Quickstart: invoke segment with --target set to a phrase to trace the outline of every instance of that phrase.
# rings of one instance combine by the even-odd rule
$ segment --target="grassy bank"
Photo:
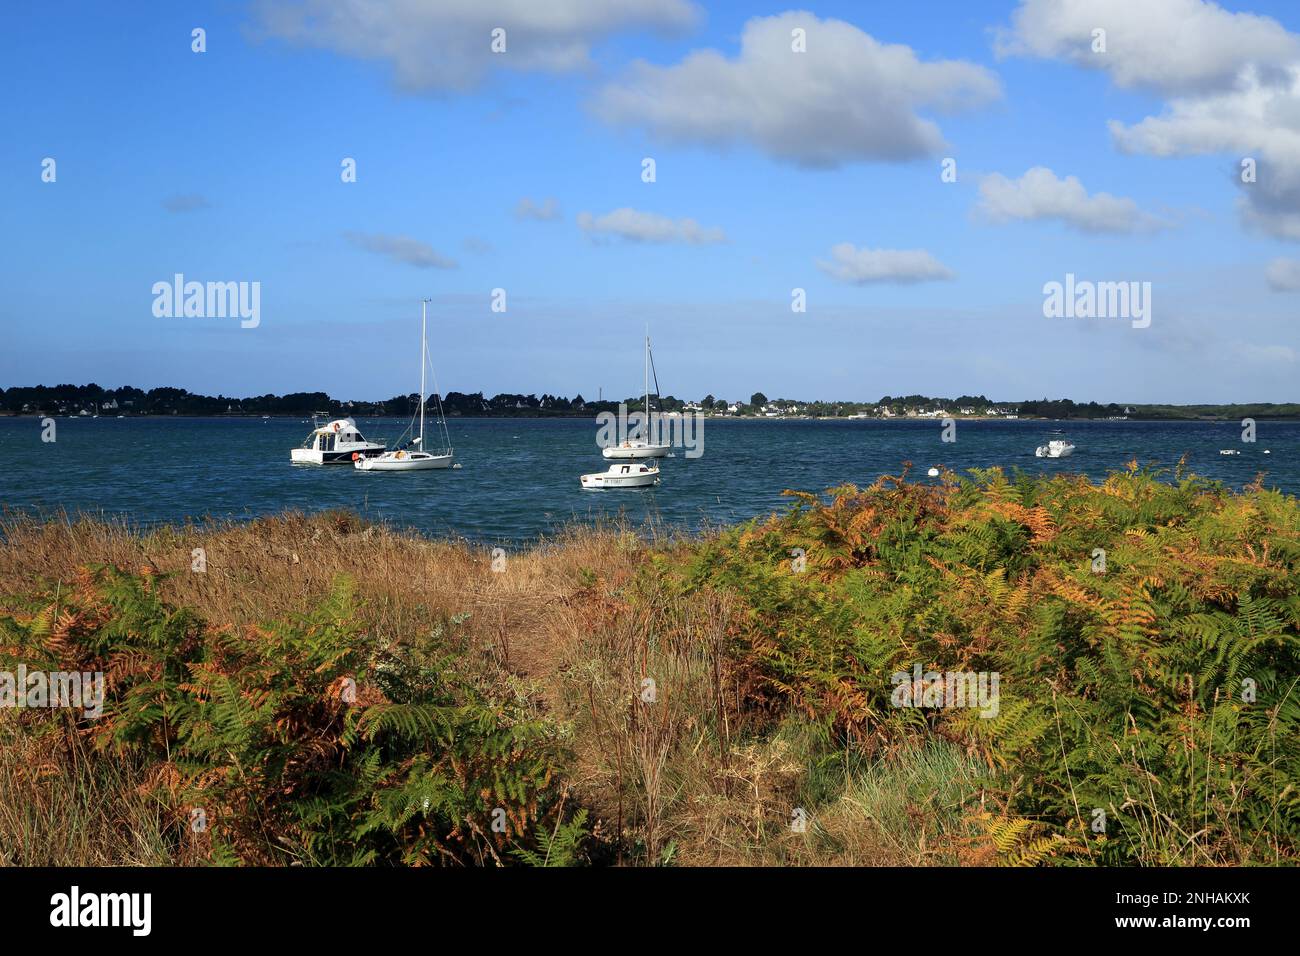
[[[1300,517],[1295,499],[1253,487],[1239,494],[1194,478],[1132,469],[1095,485],[1082,478],[1010,479],[995,470],[920,486],[897,478],[819,496],[795,495],[790,512],[692,540],[647,541],[619,526],[579,528],[504,560],[477,546],[405,535],[337,513],[137,532],[105,522],[7,520],[0,532],[0,670],[104,671],[109,693],[97,720],[69,708],[0,710],[0,858],[9,863],[528,864],[1270,864],[1295,862],[1300,828]],[[997,698],[930,707],[928,672],[997,675]]]

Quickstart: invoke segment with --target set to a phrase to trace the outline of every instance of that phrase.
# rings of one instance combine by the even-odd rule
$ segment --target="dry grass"
[[[791,812],[808,801],[817,755],[786,733],[767,738],[745,713],[746,679],[726,654],[727,635],[738,624],[727,596],[705,592],[682,596],[652,570],[652,545],[622,526],[574,527],[525,551],[511,553],[494,571],[491,549],[461,541],[431,540],[337,513],[288,513],[247,523],[208,523],[146,530],[90,519],[39,522],[18,516],[0,521],[0,614],[13,611],[43,582],[72,582],[79,568],[103,564],[165,572],[161,587],[166,600],[197,609],[212,624],[238,626],[299,614],[325,598],[340,575],[351,579],[361,600],[354,612],[367,633],[386,643],[412,640],[455,618],[468,652],[512,687],[523,687],[562,728],[573,754],[568,776],[575,803],[590,808],[597,859],[620,863],[697,865],[928,863],[927,842],[937,834],[916,821],[927,812],[914,776],[938,764],[883,766],[867,777],[841,773],[806,834],[790,830]],[[142,804],[130,768],[79,753],[10,728],[0,758],[0,846],[39,848],[0,856],[5,863],[134,864],[183,861],[185,854],[162,846],[159,808]],[[192,570],[196,548],[202,548],[205,570]]]
[[[75,734],[49,733],[38,735],[21,726],[23,718],[14,712],[0,713],[0,866],[155,866],[171,864],[175,858],[165,841],[162,819],[166,811],[145,794],[143,774],[130,765],[113,760],[93,759]]]
[[[529,550],[506,555],[504,570],[494,571],[491,550],[459,541],[433,540],[366,523],[347,513],[302,514],[292,512],[247,523],[215,523],[137,531],[123,524],[86,519],[40,522],[20,517],[0,521],[0,612],[40,581],[72,582],[78,568],[106,564],[133,570],[148,566],[169,575],[162,586],[167,600],[198,609],[211,624],[237,626],[302,613],[327,596],[340,575],[351,578],[364,601],[355,611],[367,632],[391,641],[427,631],[440,619],[468,615],[466,626],[476,646],[492,651],[506,668],[529,675],[547,672],[555,656],[553,620],[578,591],[583,569],[598,569],[602,577],[616,581],[627,577],[644,555],[640,542],[622,528],[572,529]],[[192,570],[196,548],[202,548],[205,571]]]

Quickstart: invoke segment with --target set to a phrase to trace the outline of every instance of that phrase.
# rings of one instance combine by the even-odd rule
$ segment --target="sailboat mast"
[[[647,325],[645,341],[645,366],[644,399],[645,424],[646,432],[645,437],[648,445],[650,443],[651,427],[649,399],[649,365],[650,343]]]
[[[422,301],[422,326],[420,359],[421,369],[419,441],[420,450],[424,450],[425,388],[426,363],[425,359],[427,328],[427,305],[430,300],[425,297]]]

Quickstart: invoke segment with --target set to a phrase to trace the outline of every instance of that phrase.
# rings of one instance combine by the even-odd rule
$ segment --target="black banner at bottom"
[[[1129,870],[1073,869],[709,869],[468,870],[206,869],[0,869],[0,911],[12,938],[73,936],[142,944],[205,941],[322,943],[428,941],[431,933],[483,932],[485,941],[538,941],[538,932],[669,932],[679,927],[696,935],[714,928],[733,942],[752,933],[761,941],[787,921],[796,933],[843,933],[845,919],[870,922],[872,944],[894,936],[914,944],[942,928],[945,939],[993,931],[1042,929],[1081,938],[1199,934],[1208,939],[1231,939],[1260,930],[1277,933],[1295,924],[1294,901],[1300,882],[1295,868]]]

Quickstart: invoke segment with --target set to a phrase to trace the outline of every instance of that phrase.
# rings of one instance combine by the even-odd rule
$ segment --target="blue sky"
[[[342,398],[376,399],[413,390],[420,297],[432,297],[433,355],[442,389],[622,396],[639,390],[642,330],[649,323],[664,393],[854,399],[904,393],[1180,402],[1299,400],[1300,183],[1287,171],[1300,137],[1300,11],[1293,5],[1154,0],[1140,17],[1119,0],[882,4],[693,4],[685,0],[555,0],[555,4],[349,1],[356,22],[321,16],[315,0],[257,2],[9,5],[0,42],[0,209],[5,210],[0,386],[63,382],[178,386],[227,396],[320,389]],[[151,287],[179,272],[192,280],[261,282],[261,324],[248,330],[229,318],[156,318]],[[1152,283],[1152,323],[1043,317],[1043,284],[1065,278]],[[805,60],[784,47],[791,22],[806,28]],[[1107,29],[1108,51],[1088,58],[1089,22]],[[552,219],[519,216],[522,199],[558,208]],[[1259,159],[1261,183],[1238,182],[1242,156]],[[507,52],[491,54],[489,32],[506,28]],[[343,158],[357,160],[357,182],[340,182]],[[806,289],[807,312],[791,311],[791,289]],[[957,182],[940,180],[943,158],[957,160]],[[490,311],[494,288],[506,289],[507,312]],[[206,30],[206,53],[192,52],[192,28]],[[42,182],[43,158],[56,159],[57,181]],[[642,158],[656,160],[656,182],[642,182]],[[386,255],[398,236],[419,255]],[[835,247],[848,244],[848,268],[836,268]]]

